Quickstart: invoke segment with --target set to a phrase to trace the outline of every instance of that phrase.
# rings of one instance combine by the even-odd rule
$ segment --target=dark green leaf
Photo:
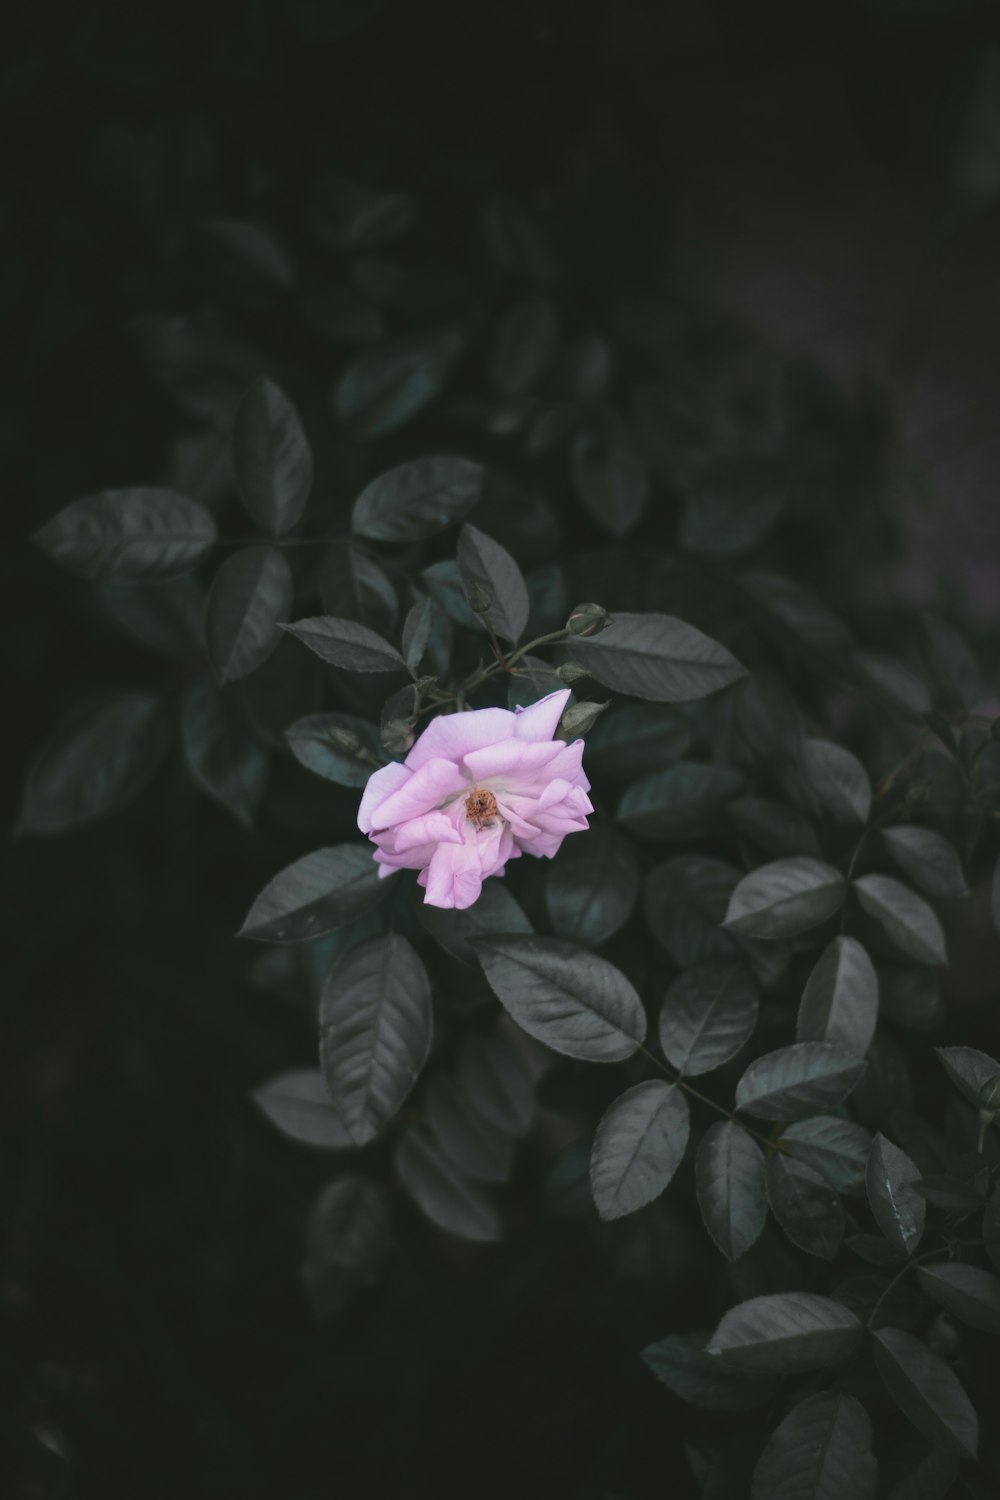
[[[723,1364],[755,1374],[780,1375],[831,1368],[846,1361],[860,1345],[863,1329],[855,1314],[842,1304],[823,1296],[803,1291],[753,1297],[726,1312],[708,1344],[709,1352],[719,1357]]]
[[[699,1145],[696,1160],[697,1198],[704,1223],[715,1245],[728,1260],[736,1260],[755,1243],[763,1231],[767,1214],[766,1170],[763,1153],[746,1131],[734,1121],[718,1121],[711,1125]]]
[[[205,627],[208,655],[218,681],[227,684],[251,673],[271,655],[281,638],[277,626],[291,614],[293,597],[292,573],[286,557],[276,547],[254,546],[235,551],[219,568],[209,592]]]
[[[361,1147],[374,1138],[402,1105],[428,1057],[432,1035],[431,989],[423,964],[407,940],[395,931],[354,947],[335,964],[323,988],[319,1015],[321,1067],[333,1101],[354,1144]]]
[[[110,616],[125,632],[143,645],[165,657],[179,659],[198,654],[202,648],[205,610],[205,593],[198,580],[189,573],[148,586],[143,586],[106,580],[96,586],[97,595]]]
[[[1000,1065],[989,1055],[977,1049],[968,1047],[940,1047],[935,1050],[949,1077],[971,1103],[978,1106],[980,1092],[985,1085],[1000,1077]]]
[[[322,616],[302,620],[281,627],[307,646],[324,661],[331,665],[359,672],[379,672],[405,670],[405,664],[395,647],[367,627],[350,620]]]
[[[642,1350],[642,1359],[655,1376],[676,1396],[695,1405],[714,1411],[739,1412],[763,1405],[774,1396],[775,1383],[756,1376],[743,1375],[722,1367],[719,1360],[704,1351],[709,1335],[702,1333],[669,1335]]]
[[[909,967],[892,965],[882,969],[880,975],[880,1013],[901,1025],[915,1029],[929,1031],[937,1029],[943,1024],[946,1014],[940,986],[937,976],[924,967]]]
[[[807,1253],[829,1260],[834,1260],[844,1233],[844,1211],[839,1198],[826,1179],[809,1166],[793,1157],[778,1153],[771,1157],[767,1166],[767,1188],[768,1200],[775,1217],[793,1244]]]
[[[878,981],[873,965],[864,947],[854,938],[839,936],[831,941],[812,970],[804,992],[798,1013],[796,1033],[798,1041],[826,1041],[835,1043],[859,1055],[866,1053],[874,1034],[878,1016]]]
[[[430,456],[416,459],[392,469],[369,482],[355,502],[352,514],[352,527],[357,534],[384,542],[400,542],[416,540],[432,535],[463,519],[480,500],[484,472],[480,465],[459,457]]]
[[[379,1183],[361,1177],[340,1177],[326,1185],[317,1199],[308,1220],[301,1274],[303,1285],[316,1316],[322,1318],[341,1312],[359,1289],[377,1279],[392,1248],[392,1224],[391,1203],[386,1189]]]
[[[879,1467],[872,1451],[872,1425],[865,1410],[853,1396],[835,1392],[821,1392],[798,1403],[783,1419],[765,1446],[754,1472],[751,1500],[853,1500],[876,1500]]]
[[[414,216],[415,204],[411,196],[401,192],[375,192],[332,174],[322,179],[313,187],[309,207],[310,226],[322,244],[333,250],[356,251],[381,246],[399,237],[409,228]]]
[[[332,1102],[321,1072],[317,1069],[292,1069],[276,1075],[253,1091],[253,1101],[265,1116],[281,1133],[297,1143],[325,1149],[349,1149],[353,1144]]]
[[[396,430],[437,396],[464,344],[463,336],[455,330],[417,334],[363,354],[343,373],[335,389],[333,400],[335,415],[363,438],[373,438]]]
[[[831,741],[808,738],[802,741],[801,753],[803,769],[808,783],[824,809],[840,822],[864,824],[868,820],[871,804],[871,787],[867,773],[856,757],[843,747]]]
[[[773,527],[788,498],[787,480],[767,461],[751,465],[743,458],[736,462],[714,465],[708,474],[697,482],[687,500],[681,521],[679,541],[683,550],[717,557],[732,557],[755,546]]]
[[[598,724],[587,742],[588,765],[603,776],[630,780],[679,761],[692,744],[693,730],[684,710],[665,705],[645,704],[622,704],[616,702]]]
[[[854,653],[853,662],[863,681],[877,694],[909,717],[919,718],[931,711],[931,696],[925,681],[901,662],[883,655],[860,651]]]
[[[312,940],[352,922],[378,904],[386,891],[386,882],[381,880],[369,846],[361,843],[340,845],[318,850],[297,860],[278,873],[256,898],[238,936],[269,942],[292,943]]]
[[[837,869],[824,862],[806,856],[775,861],[759,868],[740,881],[730,899],[725,922],[727,930],[750,937],[772,939],[792,937],[822,924],[842,906],[845,893],[845,882]]]
[[[446,559],[431,565],[422,572],[422,580],[432,598],[449,619],[461,628],[478,633],[485,633],[485,626],[482,620],[472,612],[467,602],[464,585],[457,561],[452,559]]]
[[[751,1063],[738,1083],[736,1091],[736,1107],[763,1119],[774,1120],[793,1120],[828,1111],[840,1104],[856,1085],[865,1070],[865,1062],[843,1048],[829,1043],[804,1042],[793,1044],[768,1053]]]
[[[1000,1189],[995,1189],[983,1212],[982,1231],[985,1253],[995,1267],[1000,1271]]]
[[[879,1235],[857,1234],[848,1237],[844,1242],[845,1246],[868,1264],[882,1268],[892,1268],[898,1271],[905,1258],[902,1253],[895,1250]]]
[[[573,441],[571,452],[572,471],[575,488],[582,504],[598,524],[615,537],[624,536],[635,527],[645,507],[648,493],[648,482],[645,466],[626,425],[619,419],[608,418],[601,427],[580,432]]]
[[[428,1083],[424,1098],[426,1120],[435,1143],[463,1176],[483,1181],[504,1182],[510,1175],[513,1162],[513,1141],[511,1135],[483,1116],[474,1100],[461,1083],[446,1075],[439,1074]]]
[[[994,1335],[1000,1333],[1000,1279],[987,1271],[968,1265],[951,1263],[918,1266],[918,1277],[923,1291],[955,1316],[972,1327]]]
[[[704,959],[735,955],[735,941],[721,928],[729,898],[740,876],[735,867],[718,860],[699,855],[686,854],[677,856],[655,867],[646,878],[643,894],[643,907],[649,930],[680,967],[685,968]]]
[[[482,613],[497,635],[516,645],[527,624],[530,608],[529,597],[522,573],[513,558],[502,546],[470,524],[466,524],[460,533],[458,547],[458,563],[467,598],[471,596],[471,591],[477,587],[484,591],[491,601]]]
[[[616,1062],[632,1055],[646,1038],[646,1019],[639,997],[626,977],[610,963],[578,946],[558,939],[514,936],[480,937],[474,945],[489,983],[513,1019],[531,1035],[565,1055],[591,1061]]]
[[[779,575],[753,571],[742,574],[740,580],[747,593],[779,624],[781,643],[793,649],[805,648],[840,664],[844,656],[853,651],[853,642],[850,632],[818,596],[805,586]]]
[[[375,726],[355,716],[337,713],[324,713],[304,717],[291,725],[286,732],[288,744],[299,763],[325,779],[344,786],[360,788],[365,786],[374,771],[386,761]]]
[[[664,1054],[673,1066],[694,1077],[719,1067],[737,1054],[752,1034],[758,1016],[758,998],[754,981],[743,965],[720,959],[702,963],[685,971],[668,986],[659,1019],[659,1039]]]
[[[868,1199],[876,1222],[887,1240],[895,1249],[907,1255],[912,1254],[919,1244],[926,1216],[926,1202],[913,1185],[919,1181],[921,1174],[909,1156],[881,1134],[877,1134],[872,1143],[867,1165],[866,1179]]]
[[[567,839],[551,864],[546,882],[546,901],[556,935],[584,944],[598,946],[621,928],[630,915],[638,898],[640,879],[638,864],[630,846],[618,836],[608,823],[595,822],[587,832]]]
[[[22,833],[61,833],[92,821],[119,808],[140,793],[155,775],[169,744],[169,723],[157,698],[147,693],[128,693],[115,698],[77,718],[43,744],[29,770],[18,831]]]
[[[398,613],[398,603],[395,589],[384,571],[373,558],[359,547],[338,543],[326,556],[321,573],[320,588],[324,610],[331,616],[353,620],[384,636],[393,631]]]
[[[496,1204],[482,1187],[465,1179],[424,1131],[408,1130],[399,1138],[394,1157],[396,1171],[403,1186],[429,1220],[437,1226],[461,1238],[480,1243],[494,1243],[502,1237],[502,1223]]]
[[[872,1138],[864,1126],[830,1115],[819,1115],[790,1125],[782,1133],[782,1143],[790,1148],[792,1156],[817,1170],[838,1192],[860,1194],[865,1191],[866,1167]]]
[[[901,825],[882,831],[881,837],[890,855],[909,880],[928,895],[939,898],[959,897],[969,894],[960,859],[956,850],[943,836],[931,829],[909,825]]]
[[[233,462],[237,483],[246,509],[254,521],[269,534],[280,535],[292,529],[301,518],[309,498],[313,479],[313,462],[310,447],[296,409],[282,390],[273,382],[261,376],[248,388],[237,413],[233,436]]]
[[[740,773],[727,766],[683,762],[633,783],[626,791],[619,805],[616,819],[637,836],[649,839],[687,840],[700,837],[711,831],[718,819],[720,809],[742,789],[743,779]]]
[[[665,1190],[683,1158],[689,1135],[689,1112],[687,1102],[679,1088],[658,1079],[637,1084],[613,1102],[598,1124],[591,1157],[591,1186],[601,1219],[613,1220],[644,1207]]]
[[[607,628],[592,638],[575,637],[568,643],[571,655],[603,686],[654,702],[676,702],[697,699],[719,690],[744,677],[747,673],[726,648],[683,621],[667,615],[616,613]]]
[[[894,878],[878,874],[871,874],[854,881],[854,889],[863,910],[877,921],[891,942],[909,956],[923,963],[935,965],[947,963],[945,935],[935,912],[922,898]]]
[[[424,904],[420,906],[420,922],[445,951],[466,964],[477,966],[481,962],[475,946],[477,938],[500,934],[511,935],[531,934],[533,930],[531,923],[502,880],[490,879],[484,883],[480,896],[472,906],[466,909],[444,909]]]
[[[947,622],[925,615],[923,619],[926,642],[926,659],[942,699],[942,705],[947,712],[962,711],[969,714],[976,707],[982,695],[982,679],[974,654],[958,630]]]
[[[942,1448],[933,1448],[890,1492],[885,1500],[945,1500],[959,1474],[959,1459],[957,1454]]]
[[[434,621],[434,604],[428,596],[421,595],[408,612],[403,626],[402,639],[402,651],[407,666],[411,672],[416,672],[429,645]]]
[[[247,828],[252,826],[267,780],[269,761],[268,753],[249,735],[246,718],[238,699],[219,689],[209,675],[205,674],[193,680],[186,689],[180,704],[180,728],[185,761],[195,783],[209,796],[223,805]]]
[[[740,796],[729,805],[729,815],[737,830],[767,853],[776,857],[803,855],[819,857],[820,845],[815,832],[803,814],[788,805],[755,796]]]
[[[497,1038],[474,1036],[466,1040],[458,1057],[458,1076],[467,1097],[473,1100],[479,1113],[496,1128],[508,1135],[519,1137],[529,1134],[535,1115],[535,1092],[533,1079],[511,1046]]]
[[[501,395],[508,397],[522,396],[532,389],[550,362],[555,350],[557,331],[556,319],[552,306],[545,298],[534,298],[511,309],[501,321],[491,367],[492,382]]]
[[[489,248],[498,266],[512,274],[532,280],[545,281],[553,274],[551,254],[530,209],[516,198],[506,193],[497,192],[489,200],[483,214],[483,223]]]
[[[191,570],[216,541],[216,524],[211,513],[195,501],[161,488],[135,488],[103,491],[70,503],[34,534],[33,541],[54,562],[75,575],[91,581],[113,578],[149,583]]]
[[[925,1436],[965,1457],[975,1458],[978,1445],[978,1420],[968,1397],[950,1367],[917,1338],[899,1329],[879,1328],[873,1334],[876,1365],[890,1393],[904,1413]]]

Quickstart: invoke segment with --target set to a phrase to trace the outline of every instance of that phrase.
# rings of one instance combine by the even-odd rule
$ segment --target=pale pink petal
[[[467,754],[481,748],[512,737],[515,731],[515,715],[498,707],[439,716],[433,719],[419,737],[407,756],[405,763],[411,770],[417,770],[432,759],[441,758],[457,763]]]
[[[407,771],[408,779],[380,804],[369,819],[370,829],[384,829],[423,815],[438,807],[445,798],[467,788],[468,781],[451,761],[443,759],[433,759],[426,762],[416,771]]]
[[[376,809],[393,793],[409,780],[411,774],[404,765],[393,762],[374,772],[368,780],[361,801],[358,814],[358,825],[362,832],[369,833],[372,826],[372,816]]]
[[[570,782],[557,778],[549,782],[543,789],[538,799],[538,809],[543,810],[561,802],[574,790]]]
[[[499,778],[511,781],[526,781],[531,785],[537,784],[539,789],[549,780],[549,765],[558,759],[563,749],[561,742],[550,741],[539,743],[509,739],[466,754],[463,762],[466,769],[475,781],[489,782]]]
[[[427,868],[426,903],[444,908],[464,908],[472,904],[479,894],[482,881],[482,870],[479,856],[474,848],[466,845],[449,845],[437,846]]]
[[[524,709],[516,715],[514,734],[517,738],[533,741],[547,741],[552,739],[568,700],[571,695],[571,690],[567,688],[550,694]]]
[[[445,813],[436,811],[423,817],[415,818],[397,826],[393,831],[395,835],[393,847],[395,851],[401,853],[425,844],[454,843],[462,842],[461,837],[454,824]]]

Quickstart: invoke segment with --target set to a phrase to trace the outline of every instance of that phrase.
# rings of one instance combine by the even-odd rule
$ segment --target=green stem
[[[676,1070],[676,1076],[672,1077],[667,1067],[648,1049],[643,1045],[639,1049],[664,1075],[670,1082],[679,1087],[690,1096],[700,1101],[739,1126],[769,1149],[783,1150],[777,1142],[760,1133],[737,1117],[736,1113],[727,1109],[696,1089],[684,1079],[680,1070]]]

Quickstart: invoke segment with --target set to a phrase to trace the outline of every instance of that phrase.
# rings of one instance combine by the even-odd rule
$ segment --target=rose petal
[[[464,757],[463,764],[475,781],[488,782],[501,778],[507,781],[523,782],[540,790],[549,780],[549,766],[560,757],[563,749],[561,742],[534,742],[509,739],[471,752]]]
[[[419,770],[406,772],[408,779],[387,797],[369,817],[370,829],[383,829],[421,816],[438,807],[445,798],[467,788],[468,781],[450,760],[435,758],[422,765]]]
[[[367,782],[361,801],[358,813],[358,827],[365,833],[370,832],[372,825],[372,816],[377,808],[391,795],[410,779],[410,773],[404,765],[393,762],[374,772]]]
[[[481,748],[512,737],[515,732],[515,715],[498,707],[437,716],[429,723],[408,754],[405,763],[411,770],[417,770],[434,758],[443,758],[457,764],[465,755]]]
[[[533,741],[548,741],[552,739],[568,700],[572,692],[567,688],[552,693],[525,708],[516,717],[514,733],[517,738]]]

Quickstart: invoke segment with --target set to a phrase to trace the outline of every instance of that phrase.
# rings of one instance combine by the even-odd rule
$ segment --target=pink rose
[[[590,784],[582,769],[583,740],[568,743],[552,739],[569,695],[569,689],[553,693],[527,708],[510,711],[494,708],[443,715],[431,721],[402,763],[392,763],[376,771],[368,781],[359,809],[358,826],[377,845],[374,856],[383,877],[401,868],[417,869],[427,904],[465,909],[478,899],[484,878],[503,874],[507,860],[525,853],[552,858],[567,833],[585,830],[592,805],[587,795]]]

